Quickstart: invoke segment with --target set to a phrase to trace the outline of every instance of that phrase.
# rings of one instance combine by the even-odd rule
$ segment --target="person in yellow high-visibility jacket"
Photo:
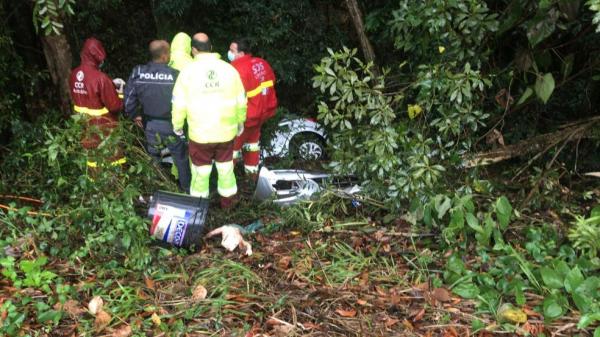
[[[237,71],[228,63],[221,60],[219,54],[209,52],[213,49],[207,34],[197,32],[192,39],[192,53],[195,59],[183,69],[177,79],[173,90],[172,121],[174,132],[179,135],[183,135],[183,128],[186,118],[188,124],[189,154],[192,165],[192,179],[189,193],[193,196],[208,198],[209,194],[209,180],[214,161],[218,174],[218,191],[221,197],[221,207],[226,208],[231,207],[237,191],[233,160],[233,143],[236,136],[241,134],[246,117],[246,99],[244,87]]]
[[[187,34],[183,32],[178,32],[174,37],[171,43],[171,49],[169,65],[170,67],[180,71],[186,66],[191,63],[193,59],[191,55],[191,37]]]

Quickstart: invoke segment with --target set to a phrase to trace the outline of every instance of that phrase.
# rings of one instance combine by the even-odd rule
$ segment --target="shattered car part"
[[[302,170],[270,170],[263,166],[260,171],[254,196],[258,200],[266,200],[273,199],[274,204],[285,205],[289,205],[302,200],[308,200],[316,193],[321,192],[326,185],[333,186],[349,194],[359,193],[360,189],[355,178],[351,177],[340,177],[321,172],[310,172]]]

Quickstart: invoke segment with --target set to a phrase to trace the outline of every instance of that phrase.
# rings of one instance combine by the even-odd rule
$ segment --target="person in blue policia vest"
[[[177,135],[173,131],[171,111],[172,91],[179,72],[167,65],[170,58],[170,47],[168,42],[163,40],[155,40],[150,43],[149,48],[150,55],[152,60],[144,65],[137,65],[133,70],[126,84],[124,94],[124,112],[127,117],[132,119],[140,126],[144,127],[147,144],[147,151],[156,162],[160,162],[160,147],[165,146],[170,150],[173,161],[177,168],[180,188],[189,194],[191,171],[185,138]],[[139,115],[137,109],[140,105],[143,112]]]

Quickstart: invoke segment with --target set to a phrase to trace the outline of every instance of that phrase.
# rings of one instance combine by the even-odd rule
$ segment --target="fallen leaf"
[[[445,331],[443,335],[443,337],[458,337],[458,333],[454,327],[448,327]]]
[[[413,330],[414,328],[413,324],[407,320],[405,318],[402,322],[403,326],[408,330]]]
[[[294,326],[292,325],[278,325],[273,327],[273,331],[275,336],[278,337],[283,337],[291,335],[293,330],[294,330]]]
[[[502,321],[508,321],[514,323],[523,323],[527,322],[527,314],[523,310],[516,308],[510,303],[505,303],[497,310],[498,319]]]
[[[267,325],[269,326],[273,326],[280,325],[288,323],[286,322],[276,318],[270,317],[266,322]]]
[[[283,256],[277,263],[277,265],[280,269],[287,270],[289,267],[291,261],[291,257],[289,256]]]
[[[67,300],[64,304],[58,303],[54,304],[54,309],[57,310],[66,312],[70,317],[75,318],[80,315],[86,312],[84,308],[76,301],[71,299],[72,300]]]
[[[359,277],[359,285],[363,287],[368,287],[370,284],[368,271],[364,271],[366,272],[361,273]]]
[[[388,295],[385,289],[378,286],[375,286],[375,289],[378,294],[379,295],[383,297],[387,297]]]
[[[385,327],[389,329],[390,328],[397,323],[401,321],[400,320],[391,318],[387,318],[385,321]]]
[[[155,288],[155,281],[148,277],[144,277],[144,280],[146,287],[152,290],[156,289]]]
[[[449,291],[443,288],[436,288],[432,291],[431,295],[434,299],[440,302],[448,302],[452,300],[451,296]]]
[[[192,293],[192,299],[195,303],[196,302],[200,301],[206,298],[207,294],[207,290],[203,285],[199,284],[194,288],[194,289]]]
[[[302,324],[305,329],[311,329],[320,330],[321,328],[321,326],[317,324],[311,322],[307,322]]]
[[[368,304],[368,302],[367,301],[362,299],[358,299],[357,301],[357,305],[358,304],[362,306],[367,306]]]
[[[161,318],[155,313],[153,313],[151,317],[152,322],[157,326],[160,326],[161,322]]]
[[[100,296],[96,296],[89,302],[88,307],[89,311],[92,315],[96,315],[100,312],[103,311],[103,306],[104,304],[102,299]]]
[[[96,332],[99,332],[106,328],[110,322],[112,318],[111,317],[108,313],[102,310],[101,310],[96,313],[96,316],[94,326]]]
[[[354,309],[348,310],[340,309],[338,309],[334,311],[340,315],[340,316],[345,317],[355,317],[357,313],[358,312]]]
[[[413,317],[412,321],[415,322],[417,322],[421,320],[424,317],[425,313],[425,308],[423,308]]]
[[[128,337],[132,334],[132,330],[130,326],[128,325],[124,325],[119,328],[113,331],[111,337]]]
[[[421,291],[428,291],[429,289],[429,284],[427,282],[423,282],[423,283],[418,284],[413,287]]]

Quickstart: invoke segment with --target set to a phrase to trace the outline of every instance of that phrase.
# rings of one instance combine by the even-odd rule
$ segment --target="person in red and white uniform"
[[[247,101],[247,117],[244,125],[244,129],[240,136],[235,139],[234,146],[234,158],[239,160],[242,156],[243,149],[243,160],[246,174],[251,176],[255,181],[257,176],[260,156],[260,147],[259,142],[261,131],[261,127],[265,121],[275,115],[278,103],[275,88],[275,75],[269,63],[263,59],[252,55],[249,44],[245,39],[238,39],[231,42],[228,54],[228,58],[233,66],[239,72],[246,93]]]

